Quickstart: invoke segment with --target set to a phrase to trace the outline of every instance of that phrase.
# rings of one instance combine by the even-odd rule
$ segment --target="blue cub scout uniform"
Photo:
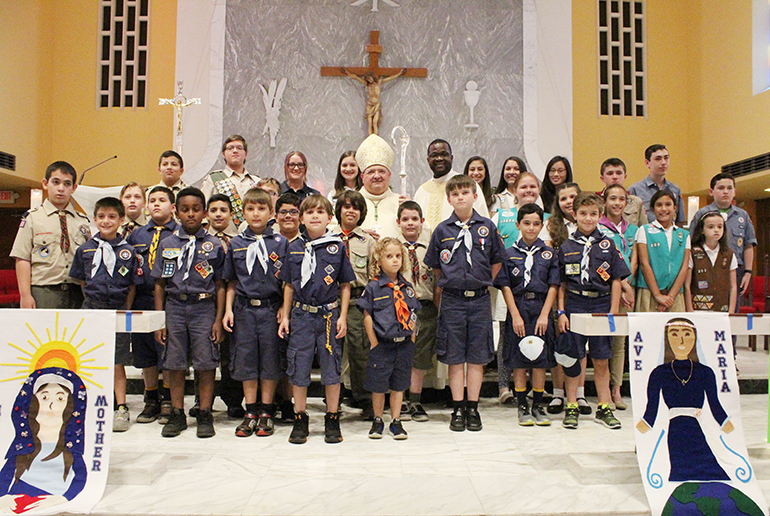
[[[94,275],[92,277],[92,269],[99,244],[104,242],[99,234],[78,248],[69,274],[73,278],[85,282],[84,293],[90,308],[122,308],[125,304],[129,287],[137,282],[137,259],[133,248],[120,236],[106,243],[112,248],[115,256],[114,268],[110,272],[102,257]]]
[[[526,336],[534,336],[536,325],[551,286],[559,286],[560,279],[557,255],[551,247],[546,246],[541,239],[537,239],[532,246],[527,246],[521,238],[507,250],[508,257],[494,283],[497,288],[509,287],[512,291],[517,308],[525,324]],[[506,316],[503,346],[503,358],[508,368],[549,368],[554,366],[553,353],[554,330],[549,316],[546,332],[541,338],[544,345],[538,356],[533,358],[524,354],[520,348],[521,339],[513,330],[512,318],[509,311]]]
[[[137,298],[141,296],[153,296],[155,281],[151,274],[151,269],[149,265],[149,253],[156,230],[156,227],[161,227],[158,243],[174,233],[179,227],[173,217],[167,224],[160,225],[151,220],[145,225],[134,230],[127,238],[127,242],[134,247],[136,253],[138,264],[137,274],[139,278],[137,282]],[[156,249],[156,258],[159,256]],[[147,307],[147,309],[152,309],[152,307]]]
[[[225,251],[219,239],[210,234],[202,227],[194,236],[189,235],[182,229],[178,229],[170,236],[160,242],[152,271],[152,277],[167,280],[166,293],[174,296],[208,294],[213,296],[216,292],[216,281],[221,279],[225,257]],[[185,247],[191,240],[191,237],[195,238],[193,253],[189,253]],[[192,255],[192,261],[188,263],[189,255]]]
[[[427,266],[442,271],[437,283],[442,289],[441,306],[436,337],[436,352],[439,360],[449,365],[456,365],[464,363],[486,364],[493,358],[494,350],[491,309],[488,288],[493,283],[492,264],[505,262],[506,256],[504,245],[497,229],[490,219],[481,216],[474,210],[469,220],[462,224],[455,213],[438,225],[432,236],[424,261]]]
[[[285,262],[288,250],[289,240],[267,228],[262,235],[256,235],[250,228],[246,228],[241,234],[232,238],[225,261],[223,277],[227,282],[237,280],[236,295],[251,299],[271,299],[282,298],[283,294],[282,282],[278,277],[279,273]],[[263,267],[258,255],[254,258],[251,274],[248,270],[247,258],[249,246],[256,245],[259,237],[265,243],[267,270]]]
[[[397,317],[394,301],[394,289],[388,286],[391,281],[386,274],[382,273],[378,278],[373,278],[366,287],[363,294],[356,303],[359,308],[368,312],[374,319],[374,329],[378,339],[391,340],[403,338],[410,338],[414,331],[416,320],[416,313],[422,306],[417,298],[412,285],[399,274],[397,283],[409,310],[409,328],[404,328]]]

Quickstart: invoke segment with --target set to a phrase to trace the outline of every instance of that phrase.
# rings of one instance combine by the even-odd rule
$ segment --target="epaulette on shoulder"
[[[79,211],[75,210],[75,214],[81,218],[85,219],[86,221],[90,222],[90,220],[86,214]]]

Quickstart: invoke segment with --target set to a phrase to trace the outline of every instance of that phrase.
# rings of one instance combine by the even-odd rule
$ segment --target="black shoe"
[[[257,426],[257,418],[255,414],[250,413],[246,413],[243,420],[241,424],[239,424],[235,431],[235,435],[239,437],[247,437],[252,436]]]
[[[232,406],[228,406],[227,413],[228,419],[232,419],[236,420],[244,417],[246,413],[245,409],[240,405],[236,405]]]
[[[466,425],[465,410],[460,408],[456,408],[453,412],[450,423],[450,431],[462,432],[466,429]]]
[[[215,431],[213,421],[213,416],[210,410],[205,410],[201,409],[197,418],[197,430],[196,434],[198,438],[209,438],[215,436]]]
[[[395,441],[396,440],[405,440],[409,437],[407,433],[404,429],[402,423],[400,419],[396,419],[391,422],[389,426],[389,430]]]
[[[593,412],[591,407],[585,399],[586,398],[577,398],[577,400],[579,411],[581,415],[589,415]]]
[[[307,438],[309,434],[309,415],[305,412],[297,413],[295,415],[293,428],[288,440],[293,444],[303,444],[307,442]]]
[[[382,419],[383,418],[375,417],[372,423],[371,429],[368,434],[369,439],[382,439],[383,435],[384,427],[384,423]]]
[[[327,412],[325,416],[325,442],[332,444],[343,442],[343,437],[341,433],[339,421],[339,412]]]
[[[482,430],[482,424],[480,416],[478,412],[477,408],[473,407],[467,409],[466,414],[466,428],[470,431],[478,431]]]
[[[273,435],[274,431],[274,423],[272,415],[266,409],[260,412],[257,425],[257,435],[261,437]]]
[[[157,423],[164,425],[168,422],[173,408],[171,401],[167,400],[163,400],[160,404],[160,413],[157,419]]]
[[[363,401],[363,406],[361,416],[364,421],[373,421],[375,417],[371,401]]]
[[[279,421],[283,423],[293,423],[295,419],[295,416],[293,404],[289,399],[285,401],[281,402],[280,406],[281,416]]]
[[[157,420],[160,414],[160,404],[158,400],[150,399],[146,399],[144,408],[141,413],[137,416],[136,421],[138,423],[149,423]]]
[[[186,417],[182,409],[172,408],[171,412],[168,418],[168,422],[163,426],[161,434],[164,437],[177,437],[181,432],[187,428]]]
[[[200,405],[198,400],[196,398],[194,405],[189,409],[188,414],[189,417],[197,418],[199,416],[200,412]]]

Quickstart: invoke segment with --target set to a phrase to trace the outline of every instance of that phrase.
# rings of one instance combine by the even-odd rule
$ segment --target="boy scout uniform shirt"
[[[209,223],[208,232],[209,234],[219,239],[226,252],[228,247],[231,240],[239,234],[231,231],[229,225],[224,231],[220,231],[213,228]]]
[[[339,293],[339,284],[353,282],[356,277],[346,253],[342,241],[338,239],[334,241],[314,245],[316,264],[315,270],[306,285],[301,288],[301,268],[306,245],[313,245],[313,240],[304,234],[289,244],[287,262],[281,268],[278,278],[287,283],[291,283],[294,288],[293,300],[313,306],[320,306],[338,301]]]
[[[413,249],[418,262],[417,268],[410,268],[404,276],[406,280],[410,282],[414,289],[419,300],[433,300],[435,283],[435,277],[433,273],[433,269],[427,266],[424,261],[428,246],[430,242],[431,230],[424,226],[416,242],[412,243],[408,242],[401,234],[397,239],[406,246],[407,257]],[[417,270],[417,275],[413,274],[413,270]]]
[[[448,219],[440,223],[433,233],[424,261],[427,266],[436,269],[441,268],[441,275],[438,281],[438,287],[445,288],[475,290],[492,286],[493,280],[491,269],[492,264],[501,263],[507,258],[502,240],[496,227],[490,219],[481,216],[475,210],[466,224],[470,232],[472,243],[471,257],[472,265],[468,263],[466,246],[462,241],[453,253],[452,250],[462,228],[456,224],[459,220],[456,213],[452,213]]]
[[[408,325],[410,329],[405,329],[398,320],[394,302],[394,289],[388,286],[391,281],[389,277],[383,273],[377,278],[373,278],[368,284],[356,304],[362,310],[366,310],[373,318],[375,335],[380,339],[389,340],[412,337],[417,319],[416,312],[422,307],[413,288],[399,272],[397,279],[397,285],[402,293],[410,313]]]
[[[88,217],[77,211],[71,203],[65,208],[67,225],[70,243],[68,252],[63,252],[61,244],[61,224],[58,210],[47,198],[40,207],[28,211],[22,219],[10,254],[11,258],[26,260],[31,263],[31,286],[47,286],[73,282],[69,275],[77,248],[91,238]]]
[[[537,239],[532,246],[527,246],[521,238],[513,246],[507,249],[507,258],[503,263],[502,268],[494,282],[496,288],[509,287],[515,296],[530,292],[544,295],[548,293],[550,286],[559,286],[561,281],[559,271],[558,258],[553,249],[545,245],[541,239]],[[530,271],[531,277],[529,282],[525,288],[526,259],[529,251],[533,259]]]
[[[189,242],[190,236],[181,228],[160,242],[152,271],[152,278],[167,280],[165,293],[177,296],[181,294],[191,295],[204,294],[216,295],[216,281],[221,278],[225,257],[225,252],[219,240],[209,234],[204,228],[200,228],[195,235],[195,250],[193,259],[190,265],[188,278],[184,280],[184,274],[187,269],[187,258],[179,260],[183,253],[183,247]]]
[[[731,204],[729,209],[726,213],[725,227],[728,235],[728,247],[734,252],[738,262],[738,266],[740,270],[745,269],[744,251],[748,246],[757,246],[757,240],[754,227],[751,221],[749,214],[744,210]],[[715,202],[697,211],[689,227],[694,228],[697,221],[707,212],[716,211],[722,213],[723,219],[725,216]],[[740,284],[742,278],[737,278],[738,284]]]
[[[590,237],[594,239],[589,250],[588,279],[584,284],[581,280],[581,262],[585,245],[575,240],[583,235],[578,229],[559,249],[558,254],[560,269],[561,282],[566,284],[567,291],[592,291],[604,294],[611,293],[611,281],[617,278],[622,279],[631,274],[622,256],[611,239],[595,229]]]
[[[124,306],[130,285],[136,284],[138,265],[134,249],[120,236],[108,242],[115,252],[115,264],[111,276],[102,258],[95,273],[92,277],[92,265],[101,241],[101,234],[97,235],[78,248],[70,273],[71,277],[86,283],[83,289],[86,298],[97,305],[106,306]]]
[[[130,234],[135,230],[146,225],[148,221],[148,217],[143,209],[139,217],[133,220],[128,220],[121,225],[118,234],[127,240]]]
[[[375,240],[359,226],[355,228],[346,236],[340,226],[333,226],[329,231],[334,235],[338,236],[347,247],[349,259],[356,278],[351,284],[351,288],[364,287],[369,283],[369,262],[376,244]]]
[[[161,227],[158,243],[158,247],[155,251],[155,258],[156,262],[160,258],[159,250],[161,241],[174,233],[179,228],[178,224],[173,218],[165,224],[156,224],[154,221],[150,220],[147,225],[141,227],[132,232],[126,240],[134,248],[138,265],[137,270],[137,294],[151,294],[154,290],[155,281],[151,274],[152,271],[149,264],[149,253],[157,227]]]
[[[249,245],[255,243],[257,235],[248,227],[242,234],[235,237],[231,240],[225,261],[223,277],[226,281],[237,281],[236,294],[251,299],[270,299],[277,300],[282,299],[283,291],[282,281],[278,279],[278,275],[286,260],[289,244],[286,238],[267,228],[260,237],[264,240],[267,253],[267,272],[265,272],[258,257],[255,258],[251,274],[248,273],[247,263],[246,259]]]

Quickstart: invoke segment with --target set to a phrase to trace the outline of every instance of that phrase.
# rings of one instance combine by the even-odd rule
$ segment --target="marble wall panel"
[[[365,105],[366,97],[363,85],[344,77],[320,77],[320,66],[366,66],[369,62],[364,48],[369,39],[369,30],[380,30],[381,66],[428,68],[428,79],[406,78],[382,86],[383,121],[379,133],[389,141],[392,128],[401,124],[412,137],[406,158],[410,194],[431,175],[425,159],[428,142],[435,138],[447,139],[453,146],[455,170],[462,171],[467,158],[477,153],[487,158],[492,172],[492,182],[496,184],[505,156],[523,154],[522,57],[522,0],[396,0],[400,7],[393,7],[379,1],[379,12],[371,12],[371,2],[353,7],[350,0],[228,0],[226,9],[225,78],[223,134],[240,133],[249,141],[248,169],[260,175],[283,179],[282,158],[293,148],[305,152],[309,162],[308,181],[326,193],[332,184],[339,155],[347,149],[355,149],[366,136]],[[287,76],[288,80],[280,116],[281,125],[275,148],[270,148],[268,136],[261,134],[265,125],[265,109],[258,85]],[[464,103],[463,92],[468,80],[477,81],[482,95],[473,115],[480,128],[468,131],[469,111]],[[393,172],[400,170],[398,159]],[[391,183],[397,190],[398,180]]]

